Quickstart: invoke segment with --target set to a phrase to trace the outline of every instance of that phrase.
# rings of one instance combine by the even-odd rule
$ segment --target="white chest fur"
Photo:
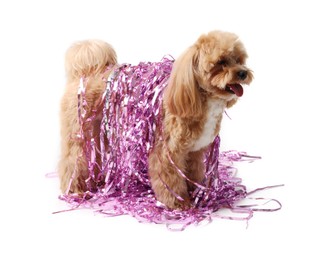
[[[215,137],[215,130],[217,126],[218,123],[220,123],[222,113],[223,113],[225,107],[225,103],[223,101],[213,100],[209,100],[207,106],[208,108],[206,122],[205,120],[205,125],[203,126],[203,130],[199,138],[195,142],[192,147],[191,151],[197,151],[205,147],[211,143],[212,143]]]

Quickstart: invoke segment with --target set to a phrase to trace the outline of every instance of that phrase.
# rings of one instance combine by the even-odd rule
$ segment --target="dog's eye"
[[[237,60],[236,58],[236,63],[239,64],[243,64],[242,60],[239,58]]]
[[[223,60],[225,59],[218,61],[217,64],[221,66],[226,66],[228,62],[226,61],[228,60]]]
[[[241,57],[239,57],[236,59],[236,63],[239,64],[245,64],[245,58]]]

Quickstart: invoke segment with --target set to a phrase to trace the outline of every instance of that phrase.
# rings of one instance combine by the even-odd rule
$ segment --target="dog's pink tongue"
[[[230,84],[232,85],[228,85],[231,91],[232,91],[239,97],[241,97],[243,94],[243,87],[239,84]]]

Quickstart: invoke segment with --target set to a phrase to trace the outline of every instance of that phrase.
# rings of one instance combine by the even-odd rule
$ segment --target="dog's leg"
[[[204,160],[204,149],[201,149],[203,150],[192,152],[191,151],[188,155],[186,176],[191,180],[199,184],[201,184],[201,183],[204,178],[204,172],[205,168],[203,158]],[[187,183],[189,191],[193,191],[196,187],[194,184],[189,181],[187,181]]]
[[[69,192],[70,193],[83,193],[86,189],[86,185],[85,181],[87,173],[87,167],[85,159],[82,155],[84,142],[81,138],[76,138],[76,135],[79,131],[77,97],[77,93],[78,83],[67,86],[67,90],[61,102],[61,157],[59,162],[58,169],[61,185],[61,189],[63,193]]]
[[[178,168],[184,171],[185,167],[185,161],[181,157],[170,155],[175,165],[175,166],[171,163],[168,157],[168,153],[166,149],[161,145],[157,145],[154,149],[153,153],[149,157],[149,172],[152,188],[155,194],[157,199],[168,207],[173,209],[178,208],[185,209],[190,206],[190,201],[187,184],[185,179],[178,173]],[[178,199],[178,195],[182,200]]]
[[[82,150],[81,143],[75,141],[67,140],[64,146],[59,165],[59,173],[61,185],[60,187],[63,193],[75,193],[82,194],[86,189],[86,185],[85,181],[87,174],[87,167],[86,162],[82,156]]]
[[[67,90],[61,102],[61,136],[62,140],[61,147],[61,157],[59,165],[59,172],[61,183],[61,189],[63,193],[77,193],[81,194],[91,188],[91,190],[96,189],[96,185],[104,185],[99,179],[97,184],[95,180],[89,180],[90,184],[84,181],[89,178],[88,162],[84,155],[85,143],[92,136],[87,136],[84,132],[84,137],[80,138],[76,136],[80,131],[80,123],[78,117],[78,105],[77,94],[79,83],[75,82],[67,85]],[[85,123],[91,116],[95,115],[95,119],[83,126],[85,133],[89,129],[93,130],[93,137],[96,143],[99,144],[100,124],[102,116],[102,112],[95,112],[98,114],[93,114],[93,111],[102,111],[102,104],[100,98],[105,89],[105,85],[98,76],[97,78],[89,78],[86,91],[86,100],[87,104],[86,109],[87,111],[83,120]],[[100,171],[98,166],[101,164],[99,152],[96,150],[96,164],[93,170],[96,177]]]

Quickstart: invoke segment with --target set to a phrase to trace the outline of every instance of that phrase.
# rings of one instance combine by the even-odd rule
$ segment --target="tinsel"
[[[155,198],[148,175],[148,156],[156,142],[154,133],[157,127],[162,127],[161,115],[162,111],[162,95],[167,84],[172,69],[173,61],[172,57],[164,57],[161,62],[149,63],[151,62],[141,63],[136,66],[125,64],[120,66],[106,68],[112,71],[109,77],[101,79],[106,82],[106,90],[102,96],[103,108],[103,118],[101,119],[99,140],[94,137],[93,122],[97,117],[97,111],[90,111],[86,98],[86,78],[81,79],[78,95],[78,107],[80,132],[75,134],[84,142],[83,152],[79,157],[85,157],[88,166],[87,191],[81,196],[67,192],[59,197],[71,204],[71,209],[88,208],[92,209],[107,216],[114,216],[128,214],[143,222],[162,223],[166,224],[168,228],[182,230],[190,224],[197,224],[210,221],[215,217],[239,219],[251,219],[254,210],[251,205],[238,206],[236,203],[247,197],[246,188],[236,176],[236,169],[232,162],[247,160],[253,160],[258,158],[242,153],[231,151],[219,153],[220,139],[218,135],[205,155],[205,179],[201,185],[197,185],[195,191],[190,195],[193,199],[192,207],[187,210],[172,210],[167,208]],[[222,208],[229,208],[232,212],[243,213],[242,217],[227,217],[218,215],[217,211]],[[72,183],[78,168],[75,164],[75,173],[69,182]]]

